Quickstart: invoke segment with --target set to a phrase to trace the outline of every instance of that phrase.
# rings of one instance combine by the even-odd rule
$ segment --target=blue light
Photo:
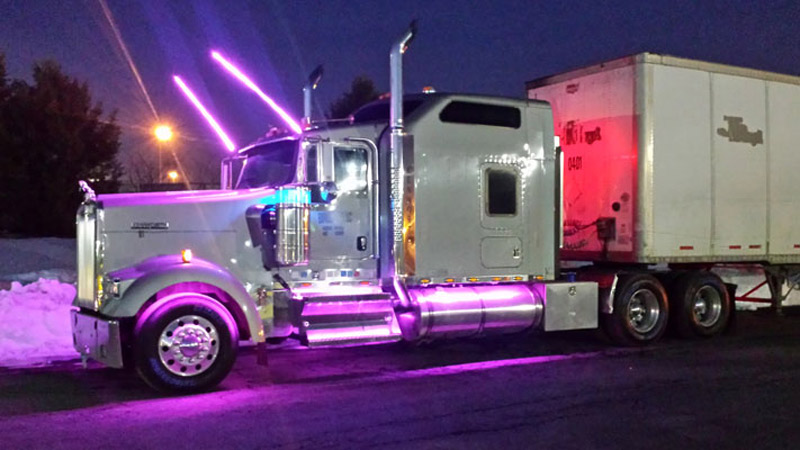
[[[278,189],[273,193],[261,199],[261,203],[267,206],[281,204],[310,204],[310,194],[308,190],[304,189]]]

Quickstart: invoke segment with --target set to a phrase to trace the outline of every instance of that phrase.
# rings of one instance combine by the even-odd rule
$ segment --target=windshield
[[[236,188],[240,189],[282,185],[290,183],[294,179],[296,156],[298,141],[289,140],[270,143],[249,150],[240,175]]]

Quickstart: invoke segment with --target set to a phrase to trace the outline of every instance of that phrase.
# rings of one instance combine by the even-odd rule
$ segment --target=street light
[[[153,131],[156,138],[158,142],[158,182],[161,183],[162,167],[162,144],[169,141],[173,138],[173,133],[170,126],[164,124],[160,124],[155,127]]]
[[[177,181],[178,177],[178,172],[175,170],[170,170],[167,175],[173,184],[174,183]]]
[[[154,133],[156,138],[161,142],[165,142],[171,140],[173,136],[173,133],[171,129],[168,125],[159,125],[154,128]]]

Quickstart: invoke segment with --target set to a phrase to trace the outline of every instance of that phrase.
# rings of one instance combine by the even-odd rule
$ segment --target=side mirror
[[[221,165],[220,180],[220,189],[224,190],[228,190],[232,189],[232,161],[230,158],[222,159]]]
[[[220,179],[220,188],[224,190],[232,190],[241,172],[244,158],[237,156],[232,156],[222,160],[221,164]]]

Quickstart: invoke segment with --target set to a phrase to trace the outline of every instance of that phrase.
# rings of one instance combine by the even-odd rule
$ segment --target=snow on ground
[[[12,282],[10,290],[0,290],[0,367],[18,367],[45,364],[54,360],[74,359],[78,356],[72,345],[70,317],[69,311],[76,292],[74,285],[48,279],[40,279],[24,286],[18,282]]]
[[[76,245],[74,239],[51,238],[30,238],[26,239],[0,239],[0,367],[18,367],[45,364],[49,361],[77,358],[78,354],[73,349],[69,313],[70,306],[76,293],[74,285],[76,277]]]

